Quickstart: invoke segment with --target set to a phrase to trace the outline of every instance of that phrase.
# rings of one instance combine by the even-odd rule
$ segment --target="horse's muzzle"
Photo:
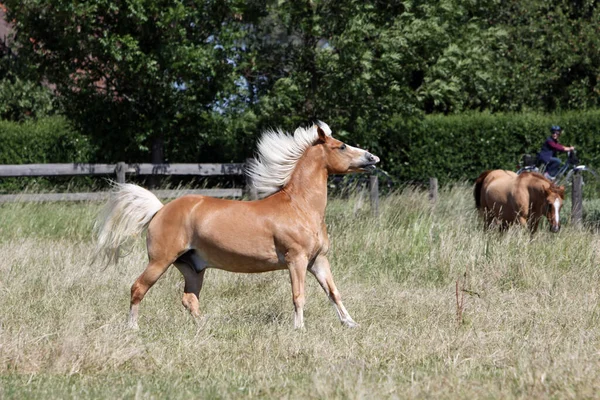
[[[551,225],[550,230],[553,233],[558,233],[560,230],[560,225]]]
[[[366,161],[360,168],[366,171],[368,171],[376,169],[375,164],[379,162],[380,161],[379,157],[367,152],[366,154],[365,152],[364,158]]]
[[[379,162],[380,161],[379,157],[376,156],[370,153],[366,153],[365,157],[369,163],[375,164]]]

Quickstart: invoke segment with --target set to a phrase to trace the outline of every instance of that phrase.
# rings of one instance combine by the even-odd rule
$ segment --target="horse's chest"
[[[303,224],[302,226],[298,226],[292,230],[288,230],[282,238],[282,241],[285,248],[294,248],[302,251],[310,258],[312,258],[318,254],[328,250],[329,248],[329,240],[325,226],[320,224]]]
[[[313,239],[311,249],[311,256],[315,256],[321,253],[327,253],[329,246],[329,240],[326,228],[324,223],[317,228],[315,228],[312,234]]]

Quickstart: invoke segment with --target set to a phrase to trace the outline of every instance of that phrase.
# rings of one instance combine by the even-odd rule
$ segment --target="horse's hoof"
[[[135,331],[139,330],[139,326],[138,326],[137,322],[133,322],[129,321],[127,325],[130,330],[134,330]]]
[[[196,317],[193,317],[192,319],[194,324],[197,328],[201,328],[207,325],[207,324],[209,320],[207,316],[205,315],[200,316],[200,315]]]
[[[342,322],[343,325],[349,328],[356,328],[360,327],[360,325],[354,321],[352,320],[347,320]]]

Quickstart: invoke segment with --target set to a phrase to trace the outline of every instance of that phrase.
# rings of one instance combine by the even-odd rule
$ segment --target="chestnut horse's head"
[[[560,230],[560,211],[563,205],[564,195],[565,190],[564,186],[557,186],[553,184],[545,189],[546,217],[549,223],[551,232],[555,233]]]
[[[318,143],[323,145],[325,153],[327,168],[329,174],[341,174],[364,171],[375,169],[375,164],[381,160],[378,157],[366,151],[346,144],[339,140],[332,137],[330,133],[326,133],[320,125],[317,125]]]

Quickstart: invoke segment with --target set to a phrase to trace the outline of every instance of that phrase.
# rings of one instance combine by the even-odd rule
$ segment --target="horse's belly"
[[[223,244],[221,243],[215,243],[209,240],[205,240],[193,247],[198,254],[206,263],[208,267],[221,269],[233,272],[256,273],[285,269],[286,265],[282,255],[278,254],[273,243],[259,243],[256,241],[250,241],[246,243],[238,242],[236,247],[234,243]]]
[[[287,268],[286,264],[272,259],[262,259],[250,257],[243,255],[238,255],[234,254],[227,256],[220,255],[215,257],[213,254],[206,256],[207,258],[208,267],[220,269],[232,272],[247,273],[258,273],[279,270]]]
[[[207,268],[214,268],[223,270],[231,272],[244,273],[258,273],[269,272],[279,270],[288,269],[285,265],[278,264],[274,265],[262,264],[252,265],[254,264],[242,264],[233,266],[233,265],[226,264],[222,266],[213,266],[211,265]]]

